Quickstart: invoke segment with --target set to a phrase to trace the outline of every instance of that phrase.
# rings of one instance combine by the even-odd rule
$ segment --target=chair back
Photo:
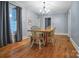
[[[41,32],[32,32],[32,36],[35,37],[37,36],[38,38],[40,33]],[[40,27],[36,26],[32,26],[31,29],[34,30],[40,29]]]
[[[51,33],[51,35],[54,35],[55,33],[55,27]]]
[[[51,29],[51,26],[47,26],[49,27],[46,27],[46,29]]]
[[[31,28],[32,30],[39,29],[41,29],[37,26],[32,26]]]

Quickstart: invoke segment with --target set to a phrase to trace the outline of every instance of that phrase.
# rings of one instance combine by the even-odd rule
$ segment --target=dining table
[[[47,45],[48,35],[48,33],[52,32],[55,28],[46,29],[42,28],[38,29],[31,29],[27,31],[34,32],[40,32],[44,34],[43,36],[45,41],[45,45]]]

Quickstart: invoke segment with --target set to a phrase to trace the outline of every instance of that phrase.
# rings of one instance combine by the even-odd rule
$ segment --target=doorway
[[[51,18],[49,17],[47,18],[45,18],[45,28],[48,28],[46,27],[51,26]]]

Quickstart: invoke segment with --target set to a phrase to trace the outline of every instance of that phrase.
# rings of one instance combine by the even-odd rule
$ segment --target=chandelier
[[[50,10],[46,8],[46,2],[44,0],[43,4],[43,8],[39,11],[44,15],[47,14]]]

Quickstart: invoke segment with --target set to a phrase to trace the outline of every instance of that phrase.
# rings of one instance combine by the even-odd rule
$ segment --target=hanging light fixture
[[[44,0],[43,5],[42,11],[41,9],[40,12],[44,15],[46,14],[51,10],[47,9],[46,8],[46,2]]]

